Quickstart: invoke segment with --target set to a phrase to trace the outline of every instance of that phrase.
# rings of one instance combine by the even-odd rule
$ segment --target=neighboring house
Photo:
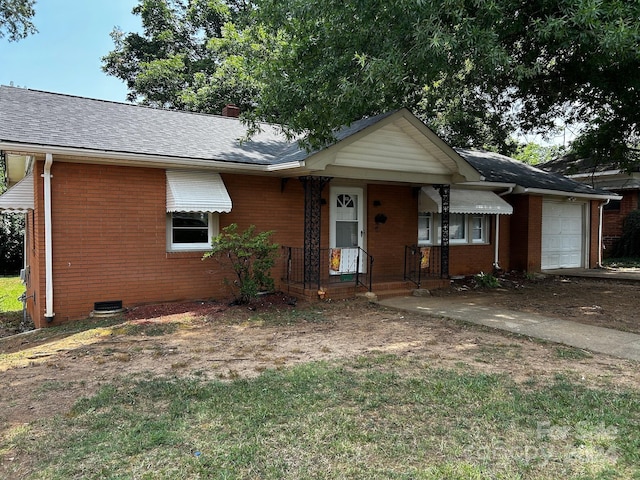
[[[331,296],[353,295],[356,280],[375,292],[409,280],[427,289],[447,285],[450,275],[469,275],[498,268],[537,271],[548,268],[594,267],[599,263],[599,208],[611,196],[555,174],[545,172],[493,153],[452,149],[406,109],[360,120],[336,133],[336,142],[320,151],[306,152],[283,136],[277,127],[266,125],[249,141],[239,141],[247,130],[237,118],[172,111],[9,87],[0,87],[0,147],[11,187],[0,199],[0,210],[26,211],[25,268],[23,274],[27,289],[26,307],[37,327],[82,318],[102,307],[157,302],[230,297],[224,279],[232,274],[221,262],[201,259],[212,237],[230,223],[274,231],[273,240],[281,245],[281,256],[272,274],[279,289],[296,295],[317,298],[319,289]]]
[[[562,174],[577,181],[620,196],[620,199],[613,199],[603,207],[603,244],[605,251],[612,248],[622,235],[623,222],[629,213],[640,208],[640,172],[637,168],[632,171],[624,171],[617,164],[597,162],[592,159],[576,159],[570,156],[564,156],[537,166],[546,171]]]

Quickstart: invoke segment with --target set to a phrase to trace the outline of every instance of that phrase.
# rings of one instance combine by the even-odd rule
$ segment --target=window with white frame
[[[432,225],[433,217],[431,213],[427,212],[420,212],[418,218],[418,245],[427,245],[432,244]]]
[[[472,215],[451,213],[449,223],[449,232],[450,244],[465,244],[472,243],[477,244],[488,243],[488,215]],[[429,212],[421,212],[418,217],[418,245],[427,245],[440,244],[441,234],[441,215]],[[434,224],[437,229],[437,238],[434,238]]]
[[[172,251],[196,251],[207,250],[211,248],[211,241],[212,237],[218,235],[218,213],[196,212],[172,212],[167,215],[168,248]]]
[[[486,243],[486,216],[482,215],[477,215],[473,216],[470,216],[470,223],[471,239],[472,243]]]

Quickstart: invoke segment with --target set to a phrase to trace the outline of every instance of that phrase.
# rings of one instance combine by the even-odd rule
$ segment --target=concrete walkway
[[[544,274],[560,276],[610,280],[626,282],[640,282],[640,268],[634,268],[610,269],[603,268],[601,269],[587,269],[576,268],[570,269],[546,270],[542,272]]]
[[[458,298],[422,297],[405,296],[379,300],[380,304],[391,308],[420,313],[441,318],[459,320],[567,345],[595,352],[602,353],[622,358],[640,361],[640,335],[533,314],[500,309],[490,306],[480,305]]]

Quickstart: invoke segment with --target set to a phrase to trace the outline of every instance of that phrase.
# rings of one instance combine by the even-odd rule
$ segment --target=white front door
[[[359,271],[364,272],[364,259],[358,248],[364,247],[364,209],[363,192],[362,188],[342,187],[331,188],[330,209],[330,250],[329,257],[331,274],[336,275],[346,273],[355,273],[357,269],[357,260],[360,256],[360,264]]]

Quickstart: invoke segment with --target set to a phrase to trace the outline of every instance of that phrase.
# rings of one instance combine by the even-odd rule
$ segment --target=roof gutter
[[[12,151],[58,155],[67,155],[89,159],[93,162],[103,164],[120,165],[163,168],[180,166],[188,168],[209,169],[219,171],[239,171],[269,172],[304,167],[304,162],[296,161],[272,165],[262,164],[248,164],[230,160],[226,161],[207,159],[202,159],[144,154],[66,147],[59,147],[42,145],[5,142],[0,142],[0,149]]]
[[[53,321],[55,314],[53,311],[53,299],[54,291],[53,286],[52,263],[52,219],[51,196],[51,169],[53,161],[53,155],[47,152],[44,167],[44,171],[42,176],[44,180],[44,209],[45,231],[45,300],[46,304],[45,317],[46,322],[49,323]]]
[[[618,200],[622,199],[622,196],[613,194],[607,195],[595,193],[586,193],[551,190],[536,188],[532,188],[517,186],[516,187],[513,192],[517,194],[531,194],[550,195],[580,198],[589,199],[612,200]]]

